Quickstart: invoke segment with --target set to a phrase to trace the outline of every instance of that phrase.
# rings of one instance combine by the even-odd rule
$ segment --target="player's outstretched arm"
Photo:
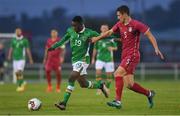
[[[33,64],[32,54],[31,53],[30,48],[26,48],[26,50],[29,60],[30,64]]]
[[[48,47],[48,51],[50,51],[54,50],[59,47],[63,46],[69,39],[69,36],[67,32],[66,35],[58,42],[57,42],[49,48]]]
[[[8,54],[8,59],[10,62],[11,58],[11,57],[13,49],[11,48],[10,47]]]
[[[111,51],[116,51],[117,49],[117,47],[108,47],[108,50]]]
[[[157,42],[155,38],[149,29],[145,34],[148,38],[153,46],[155,50],[156,55],[160,56],[161,59],[164,59],[164,57],[160,50],[159,49]]]
[[[94,64],[95,63],[96,53],[97,55],[97,51],[94,47],[92,57],[91,64]]]
[[[92,43],[94,43],[99,40],[103,38],[109,37],[109,36],[113,34],[113,30],[112,29],[108,31],[104,33],[103,33],[100,35],[96,37],[93,37],[91,40]]]

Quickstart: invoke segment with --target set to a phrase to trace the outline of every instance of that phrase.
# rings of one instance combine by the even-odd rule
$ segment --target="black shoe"
[[[107,102],[107,105],[111,107],[114,107],[118,109],[121,109],[122,105],[122,103],[115,100],[114,100],[110,102]]]
[[[152,90],[151,89],[150,94],[147,98],[148,98],[149,106],[149,108],[152,108],[154,106],[153,97],[155,96],[155,92]]]
[[[58,102],[60,103],[56,103],[55,106],[61,110],[65,110],[66,108],[66,104],[63,102]]]
[[[109,97],[108,92],[108,90],[105,84],[106,83],[101,83],[100,86],[99,90],[100,88],[102,92],[105,96],[107,99]]]

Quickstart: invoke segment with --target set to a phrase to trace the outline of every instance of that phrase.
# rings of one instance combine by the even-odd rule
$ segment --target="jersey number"
[[[126,40],[127,36],[127,32],[124,32],[124,37]]]
[[[75,46],[81,46],[81,42],[82,44],[81,40],[75,40]]]

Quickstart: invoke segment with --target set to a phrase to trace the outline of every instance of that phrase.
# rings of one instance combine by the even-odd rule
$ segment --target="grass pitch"
[[[162,115],[175,115],[180,114],[180,81],[147,81],[145,82],[139,82],[145,87],[150,88],[156,90],[155,103],[155,107],[151,109],[148,108],[147,99],[142,95],[133,92],[127,89],[124,89],[123,100],[123,105],[122,109],[118,109],[109,107],[106,104],[107,101],[111,101],[114,97],[115,93],[114,88],[114,83],[111,87],[111,93],[110,98],[107,99],[102,95],[97,96],[95,90],[81,89],[77,83],[76,88],[72,94],[66,109],[64,112],[54,107],[54,103],[59,102],[57,101],[62,100],[66,85],[66,82],[62,82],[61,93],[51,92],[53,93],[46,93],[45,91],[46,87],[46,83],[40,83],[28,84],[26,92],[20,93],[16,93],[16,85],[10,84],[0,85],[0,114],[7,115],[64,115],[129,115],[155,115],[153,114]],[[29,99],[33,98],[36,97],[42,101],[42,108],[38,111],[29,111],[27,107],[27,103]]]

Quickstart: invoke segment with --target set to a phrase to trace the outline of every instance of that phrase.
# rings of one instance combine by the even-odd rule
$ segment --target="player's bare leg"
[[[116,94],[115,100],[111,101],[112,102],[107,102],[108,107],[109,106],[118,108],[118,109],[122,107],[121,98],[124,84],[123,79],[124,75],[126,75],[126,71],[125,70],[123,67],[119,66],[114,73],[115,80]]]
[[[142,94],[146,96],[147,96],[149,104],[149,107],[152,108],[154,104],[153,99],[153,98],[155,94],[156,93],[152,90],[149,90],[144,88],[139,84],[135,82],[134,81],[134,75],[130,74],[126,75],[124,78],[124,82],[127,88],[129,88],[131,90],[140,94]]]

